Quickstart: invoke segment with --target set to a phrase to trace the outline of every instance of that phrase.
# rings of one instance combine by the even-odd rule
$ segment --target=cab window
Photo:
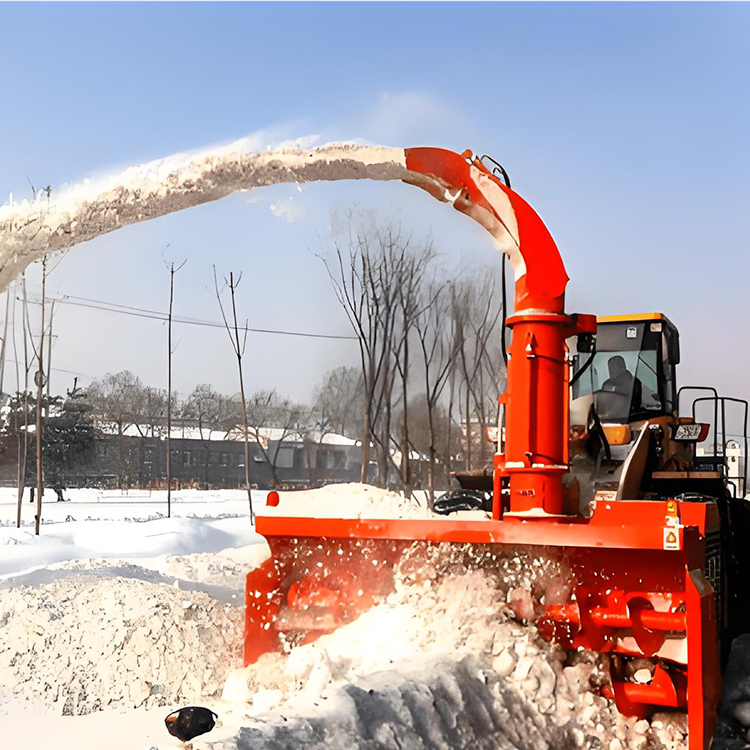
[[[625,423],[641,419],[646,419],[671,409],[673,385],[673,369],[663,358],[668,355],[662,332],[662,323],[606,323],[599,326],[597,332],[596,353],[589,369],[573,386],[573,399],[593,393],[596,410],[603,421]],[[574,372],[586,363],[588,355],[583,354],[575,358]]]

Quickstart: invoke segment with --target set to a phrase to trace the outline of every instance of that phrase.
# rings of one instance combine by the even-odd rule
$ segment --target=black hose
[[[575,384],[591,365],[595,356],[596,352],[595,347],[592,352],[590,357],[583,366],[573,377],[569,382],[569,386],[571,387]]]
[[[493,158],[486,154],[484,154],[480,159],[483,163],[485,159],[489,160],[494,166],[492,170],[493,175],[494,173],[499,172],[505,183],[508,188],[511,188],[511,182],[508,174],[504,167],[497,161]]]
[[[593,407],[591,412],[593,419],[594,425],[601,439],[607,461],[611,461],[611,448],[605,433],[598,414],[595,407]]]

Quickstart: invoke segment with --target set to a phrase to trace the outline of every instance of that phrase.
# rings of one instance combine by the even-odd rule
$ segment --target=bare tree
[[[35,374],[35,383],[37,387],[36,406],[36,487],[37,493],[35,523],[35,534],[40,535],[43,488],[43,479],[42,432],[43,428],[42,421],[42,407],[45,379],[43,356],[44,352],[46,285],[47,269],[47,259],[45,255],[42,260],[41,312],[40,335],[39,346],[36,354],[37,362],[37,370]]]
[[[498,331],[498,322],[502,311],[497,299],[497,281],[493,274],[485,271],[458,281],[452,285],[450,313],[454,322],[453,328],[457,353],[455,368],[458,372],[459,385],[458,390],[463,400],[462,408],[465,427],[465,443],[466,469],[471,471],[473,450],[476,441],[479,462],[483,465],[486,455],[486,445],[483,437],[484,429],[489,423],[490,405],[495,404],[499,390],[498,378],[501,373],[502,360],[491,348],[491,344]],[[472,428],[472,417],[476,417],[477,431]]]
[[[244,328],[244,334],[241,339],[236,308],[236,291],[241,279],[241,274],[235,279],[234,274],[230,271],[229,278],[225,280],[224,288],[229,288],[232,316],[231,326],[225,313],[221,295],[222,291],[219,287],[215,265],[213,268],[215,292],[224,324],[230,340],[237,361],[240,389],[243,423],[244,452],[245,458],[245,481],[248,498],[251,524],[254,519],[249,469],[250,452],[249,445],[247,404],[245,394],[243,370],[243,357],[246,347],[248,331],[247,322]]]
[[[51,393],[51,362],[52,354],[53,332],[53,327],[55,307],[56,300],[53,299],[50,310],[50,316],[48,332],[47,366],[45,379],[46,383],[46,400],[47,416],[49,416],[49,408]]]
[[[345,312],[358,340],[364,397],[362,412],[362,463],[361,478],[363,482],[368,480],[371,444],[377,448],[378,480],[381,485],[386,484],[392,463],[392,420],[396,375],[395,352],[402,348],[404,329],[409,330],[410,324],[403,325],[403,313],[411,310],[410,304],[404,304],[403,288],[415,266],[414,256],[420,253],[414,249],[411,237],[406,236],[395,222],[379,225],[361,211],[357,216],[348,215],[345,232],[333,233],[333,257],[321,256],[338,300]]]
[[[10,286],[6,292],[6,300],[5,315],[3,329],[2,344],[0,348],[0,398],[2,398],[4,385],[4,376],[5,372],[7,336],[9,319],[9,310],[11,295]]]
[[[426,276],[431,270],[437,257],[431,240],[427,240],[421,248],[406,258],[400,269],[400,277],[398,281],[398,313],[393,355],[396,369],[400,378],[402,410],[400,444],[401,463],[399,469],[401,488],[404,493],[409,493],[411,489],[410,463],[409,406],[410,341],[416,319],[422,313],[421,306],[423,302],[422,288]]]
[[[430,445],[434,446],[436,465],[447,470],[450,464],[452,449],[449,440],[449,433],[458,427],[449,415],[448,406],[444,401],[436,405],[433,410],[433,419],[436,426],[433,439],[430,429],[430,416],[427,401],[423,393],[412,399],[409,410],[410,446],[416,455],[415,463],[424,464],[426,458],[427,467],[429,472]],[[447,476],[443,475],[440,479],[447,480]],[[445,429],[445,425],[449,425],[450,429]]]
[[[237,398],[219,393],[209,384],[198,384],[186,398],[181,413],[183,420],[193,422],[198,427],[200,435],[207,439],[213,430],[218,430],[227,433],[241,421],[241,407]]]
[[[435,473],[437,450],[436,450],[439,421],[437,409],[441,396],[448,381],[451,366],[457,352],[453,328],[454,322],[450,312],[450,285],[438,279],[434,279],[423,291],[424,304],[414,324],[420,351],[424,382],[424,394],[426,403],[430,438],[428,476],[428,504],[431,509],[434,505]]]
[[[171,427],[171,416],[174,409],[176,397],[174,392],[150,386],[143,386],[135,404],[134,423],[139,434],[144,437],[156,437],[164,434],[168,435]]]
[[[26,276],[24,271],[22,275],[22,324],[24,367],[24,378],[22,399],[24,418],[24,429],[18,432],[18,466],[17,479],[18,483],[17,498],[17,527],[21,527],[22,504],[26,479],[26,470],[28,451],[29,423],[28,398],[29,394],[29,377],[31,365],[28,350],[28,300],[26,286]],[[18,367],[19,362],[15,330],[15,299],[14,302],[13,338],[14,350],[14,357],[16,361],[16,374],[17,394],[20,389],[20,381]]]
[[[368,482],[371,443],[373,439],[373,415],[376,390],[381,381],[382,371],[390,352],[384,329],[386,322],[384,315],[382,298],[385,292],[378,283],[379,275],[376,266],[379,260],[371,247],[368,233],[363,227],[361,213],[357,226],[351,212],[348,217],[345,248],[340,237],[333,236],[335,261],[330,261],[326,256],[321,256],[339,302],[344,310],[358,339],[364,390],[361,439],[362,445],[361,470],[361,482]]]
[[[313,391],[313,403],[308,415],[309,431],[304,435],[305,459],[311,485],[317,482],[318,458],[328,435],[335,433],[355,440],[359,435],[359,427],[357,415],[361,415],[363,410],[363,384],[361,371],[355,367],[340,366],[325,373],[321,381]]]
[[[307,425],[301,424],[307,409],[287,398],[280,397],[275,390],[260,390],[252,395],[247,404],[247,420],[249,432],[260,448],[272,474],[272,481],[275,487],[279,485],[278,468],[279,453],[284,441],[293,434],[304,434]],[[275,429],[272,439],[266,429]],[[274,443],[273,450],[270,443]]]
[[[119,438],[119,470],[118,483],[122,489],[130,480],[130,461],[126,460],[125,445],[125,433],[130,426],[140,426],[144,397],[144,388],[140,378],[127,370],[118,373],[109,373],[93,382],[89,388],[88,392],[94,415],[101,421],[108,422],[114,427]]]
[[[172,488],[171,473],[171,437],[172,415],[172,358],[174,351],[172,344],[172,327],[174,292],[174,281],[175,273],[181,269],[187,261],[186,259],[177,269],[172,261],[168,267],[170,278],[170,286],[168,316],[168,387],[166,403],[167,420],[166,443],[166,467],[167,489],[167,503],[168,517],[171,517],[171,492]]]
[[[107,373],[104,377],[94,380],[89,388],[89,396],[96,416],[103,420],[110,422],[116,429],[118,435],[123,435],[128,427],[137,424],[141,409],[140,405],[144,391],[142,380],[128,369],[117,373]]]
[[[355,367],[340,366],[324,374],[322,380],[313,392],[313,419],[316,429],[322,433],[334,432],[352,438],[358,435],[359,429],[355,415],[363,412],[363,384],[361,371]]]

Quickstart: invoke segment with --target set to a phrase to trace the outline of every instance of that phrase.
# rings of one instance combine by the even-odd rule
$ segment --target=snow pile
[[[126,578],[75,577],[64,578],[38,587],[20,587],[3,591],[0,601],[0,712],[9,714],[23,705],[44,706],[64,715],[80,715],[108,707],[122,709],[153,703],[189,702],[219,693],[228,671],[237,663],[241,641],[240,612],[203,593]]]
[[[352,482],[352,483],[331,484],[321,488],[280,493],[279,506],[258,507],[256,513],[260,516],[312,516],[318,518],[422,518],[432,516],[423,498],[417,500],[406,497],[402,494],[365,484]]]
[[[500,680],[484,669],[477,659],[466,657],[457,661],[442,659],[423,665],[418,673],[396,675],[383,673],[370,676],[355,685],[346,685],[335,693],[324,697],[315,709],[302,716],[285,716],[279,721],[258,721],[241,728],[235,740],[211,745],[222,750],[290,750],[302,747],[312,750],[485,750],[571,750],[581,745],[570,727],[558,727],[547,721],[518,691],[502,689]]]
[[[244,592],[245,580],[248,572],[256,567],[271,554],[265,541],[262,545],[253,544],[242,548],[224,550],[218,553],[198,553],[186,555],[169,556],[159,568],[169,575],[210,586],[222,586],[234,589],[240,596]]]
[[[0,207],[0,289],[5,288],[28,264],[49,252],[65,249],[122,227],[223,198],[235,192],[281,183],[303,183],[311,181],[353,179],[399,180],[407,175],[404,149],[338,143],[308,149],[304,143],[283,144],[280,148],[259,149],[256,141],[245,139],[226,146],[192,154],[180,154],[130,168],[117,175],[39,196],[31,203],[12,204]]]

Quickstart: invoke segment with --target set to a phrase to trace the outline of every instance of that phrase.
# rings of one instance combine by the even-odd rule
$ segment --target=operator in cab
[[[644,386],[640,379],[629,370],[624,357],[618,354],[611,356],[608,360],[608,366],[609,378],[602,383],[601,391],[614,393],[629,399],[628,413],[639,412],[642,408],[651,409],[659,406],[659,398],[657,394]]]
[[[609,358],[608,363],[609,378],[602,385],[602,390],[618,393],[624,396],[632,395],[633,404],[640,405],[642,397],[642,386],[641,381],[630,372],[627,368],[625,360],[621,355],[615,355]]]

